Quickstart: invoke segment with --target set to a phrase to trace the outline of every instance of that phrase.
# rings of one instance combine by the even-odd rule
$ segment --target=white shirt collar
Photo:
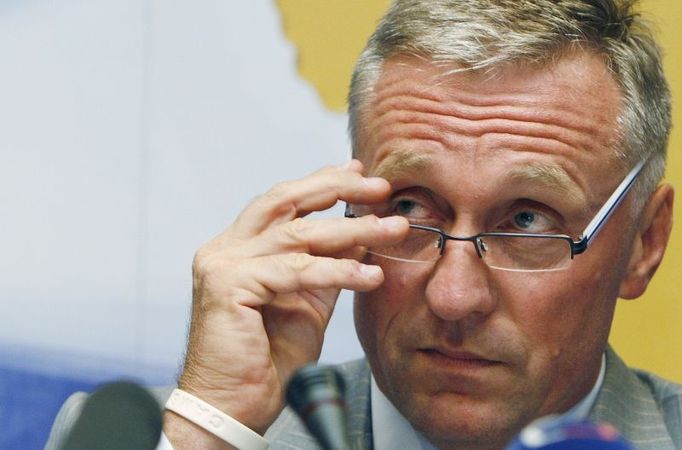
[[[436,450],[436,448],[414,429],[408,421],[398,411],[379,389],[372,375],[371,380],[371,408],[374,450],[392,450],[399,448],[421,450]],[[602,355],[601,368],[597,379],[591,391],[578,403],[567,412],[552,419],[558,421],[572,421],[585,419],[595,402],[604,380],[605,370],[605,356]]]

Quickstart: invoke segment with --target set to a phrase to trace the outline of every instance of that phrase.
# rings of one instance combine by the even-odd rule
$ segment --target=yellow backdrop
[[[318,91],[323,103],[332,110],[344,111],[346,106],[345,98],[354,61],[387,5],[389,0],[276,0],[282,12],[285,33],[298,49],[299,71]],[[672,240],[662,267],[645,295],[634,301],[620,301],[611,338],[612,343],[630,365],[649,369],[665,377],[682,382],[682,304],[677,298],[677,283],[682,281],[682,226],[673,232]],[[682,34],[676,31],[682,21],[682,2],[678,0],[644,0],[641,5],[641,11],[657,25],[660,42],[666,52],[665,67],[675,100],[682,99]],[[676,186],[682,186],[682,132],[678,126],[673,132],[670,143],[667,181]],[[682,110],[679,103],[674,103],[674,124],[682,123]],[[682,191],[676,199],[676,209],[682,208]]]

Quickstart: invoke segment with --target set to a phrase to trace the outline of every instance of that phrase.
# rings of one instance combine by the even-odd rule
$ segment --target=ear
[[[621,282],[619,296],[625,299],[633,299],[642,295],[661,262],[667,245],[672,227],[674,190],[668,183],[658,187],[655,192],[651,194],[640,221],[628,266],[625,276]]]

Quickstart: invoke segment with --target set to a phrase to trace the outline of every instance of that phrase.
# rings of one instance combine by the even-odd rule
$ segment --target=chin
[[[416,400],[412,406],[402,412],[419,432],[431,442],[440,448],[474,448],[479,446],[491,449],[498,448],[503,449],[523,427],[526,421],[526,417],[521,417],[519,411],[510,411],[510,408],[498,404],[480,402],[465,398],[455,398],[451,395],[441,395],[422,401]]]

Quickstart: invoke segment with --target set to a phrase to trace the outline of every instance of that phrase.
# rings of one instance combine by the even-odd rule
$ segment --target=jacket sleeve
[[[80,415],[87,397],[87,394],[83,392],[77,392],[70,396],[62,406],[57,415],[54,422],[44,450],[59,450],[63,444],[74,424]]]

